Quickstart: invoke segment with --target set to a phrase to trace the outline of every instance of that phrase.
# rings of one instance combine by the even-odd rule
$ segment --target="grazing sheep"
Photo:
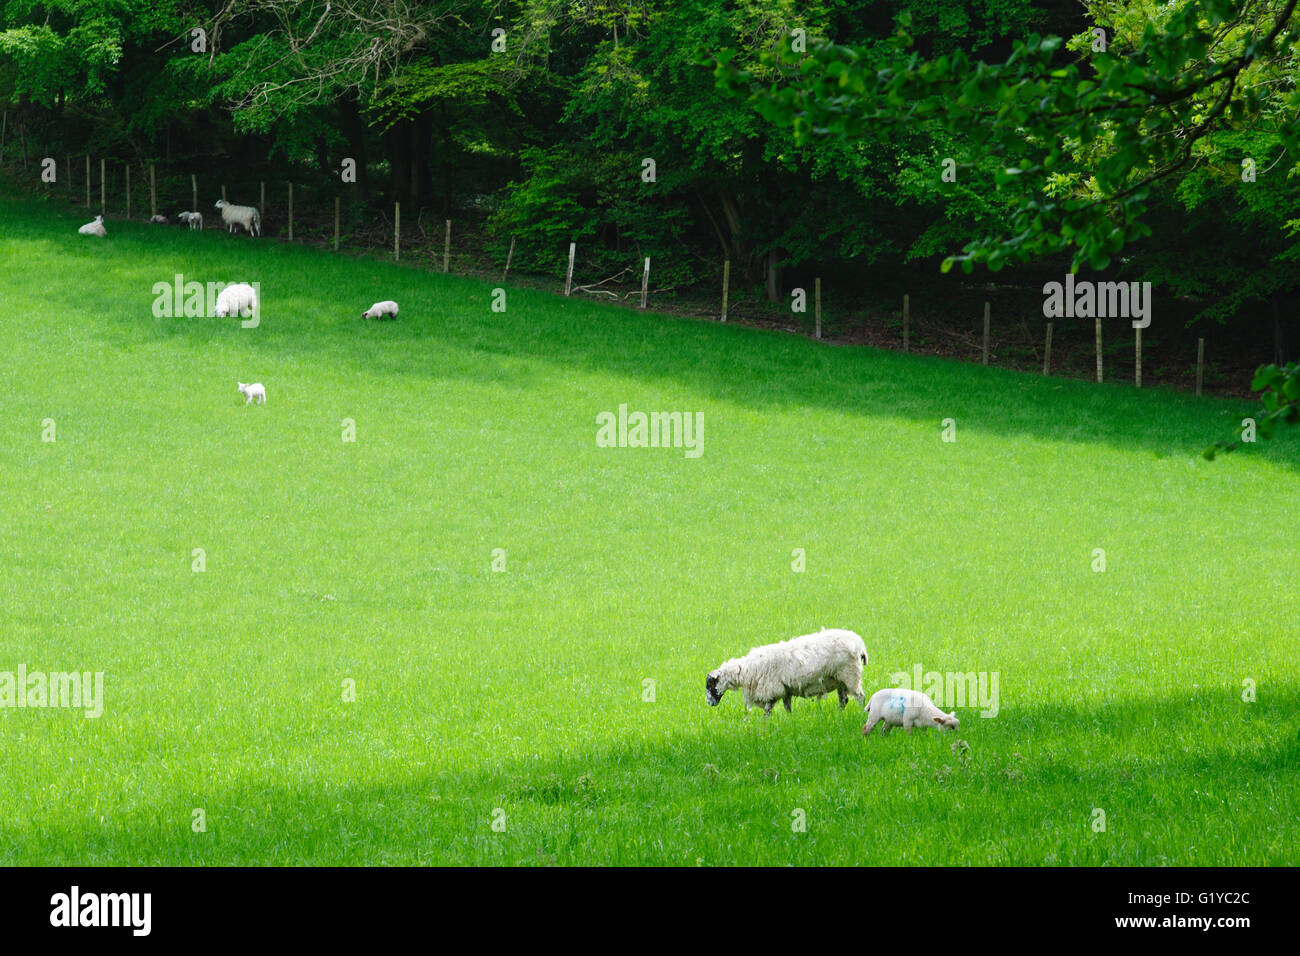
[[[150,217],[149,223],[154,224],[165,224],[169,221],[166,216],[162,214],[156,214]]]
[[[255,399],[261,404],[265,404],[266,400],[266,396],[264,386],[260,383],[253,383],[249,384],[241,383],[237,383],[238,391],[246,397],[246,405],[252,403]]]
[[[377,302],[366,311],[362,313],[362,319],[374,319],[395,318],[398,314],[398,305],[395,301],[389,300]]]
[[[260,215],[256,207],[233,205],[223,200],[218,200],[215,205],[221,212],[222,220],[228,225],[228,232],[234,232],[236,225],[242,225],[251,236],[260,235]]]
[[[820,632],[752,649],[747,655],[726,661],[706,677],[706,700],[715,707],[728,689],[742,688],[746,709],[762,705],[766,716],[779,699],[790,712],[792,697],[819,696],[832,690],[838,691],[841,710],[852,696],[860,705],[865,699],[860,677],[868,656],[862,638],[853,631],[823,628]]]
[[[874,692],[867,705],[868,719],[861,733],[868,736],[878,723],[884,722],[883,734],[887,735],[894,726],[903,726],[909,735],[915,727],[926,728],[937,726],[941,729],[957,729],[960,723],[954,712],[945,714],[934,704],[930,697],[918,691],[906,689],[890,688]]]
[[[214,313],[215,317],[225,317],[236,314],[242,317],[248,317],[253,315],[257,308],[257,299],[256,290],[250,285],[243,283],[239,283],[225,287],[218,295]]]
[[[106,237],[106,229],[104,225],[102,215],[97,215],[94,220],[79,227],[78,232],[83,235],[92,235],[100,237]]]
[[[203,230],[203,217],[201,213],[196,211],[183,211],[177,214],[177,220],[182,223],[187,223],[191,230]]]

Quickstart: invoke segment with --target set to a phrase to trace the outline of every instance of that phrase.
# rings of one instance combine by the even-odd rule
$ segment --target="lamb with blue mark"
[[[896,726],[904,727],[909,735],[916,726],[923,729],[935,726],[942,730],[959,728],[959,721],[954,712],[946,714],[939,709],[928,695],[914,690],[899,688],[888,688],[875,692],[867,703],[868,719],[862,730],[864,736],[869,735],[877,724],[884,723],[883,735],[887,735]]]

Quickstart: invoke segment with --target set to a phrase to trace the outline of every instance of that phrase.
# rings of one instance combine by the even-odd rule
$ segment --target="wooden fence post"
[[[650,272],[650,257],[645,257],[643,270],[643,274],[641,286],[640,309],[646,309],[648,289],[648,279]]]
[[[155,167],[152,162],[149,167],[150,179],[150,193],[151,217],[157,215],[156,188],[156,182]]]
[[[228,202],[226,187],[223,183],[221,189],[221,198],[224,202]]]
[[[259,218],[265,218],[265,182],[260,180],[259,187]]]
[[[503,282],[507,276],[511,265],[515,243],[515,238],[513,235],[511,241],[508,253],[507,261],[503,275]]]
[[[334,227],[333,248],[336,253],[339,247],[340,215],[340,197],[336,196],[334,200]]]
[[[903,301],[903,349],[905,353],[910,351],[910,294],[904,294]]]
[[[131,182],[130,165],[129,162],[125,164],[125,180],[126,202],[126,217],[129,221],[131,214]]]
[[[1197,355],[1196,388],[1196,396],[1202,396],[1205,342],[1204,338],[1198,338]]]
[[[576,243],[570,242],[568,264],[564,295],[569,296],[571,292],[571,286],[576,250]]]
[[[451,231],[451,220],[447,219],[445,223],[444,259],[443,264],[443,273],[449,273],[449,254]]]
[[[191,174],[192,198],[192,206],[191,211],[198,212],[199,208],[197,200],[197,180],[195,174]]]
[[[1142,385],[1142,329],[1139,325],[1135,330],[1135,386],[1140,389]]]
[[[1049,375],[1050,366],[1053,324],[1048,321],[1046,331],[1046,339],[1044,356],[1043,375],[1045,376]]]
[[[395,202],[394,233],[394,255],[395,261],[400,260],[400,201]]]
[[[101,216],[106,215],[106,158],[101,157],[101,166],[100,170],[101,176]]]
[[[722,299],[721,320],[724,324],[727,320],[728,306],[730,263],[730,259],[724,261],[724,269]]]
[[[85,205],[88,210],[91,204],[91,160],[88,154],[85,157],[85,180],[86,194]]]
[[[1103,380],[1102,332],[1102,327],[1100,315],[1095,319],[1096,355],[1096,382],[1100,384]]]
[[[988,366],[989,348],[990,316],[990,303],[986,301],[984,305],[982,358],[982,364]]]
[[[816,276],[814,288],[815,312],[815,339],[821,340],[821,278]]]
[[[291,181],[288,185],[288,242],[293,242],[293,185]]]

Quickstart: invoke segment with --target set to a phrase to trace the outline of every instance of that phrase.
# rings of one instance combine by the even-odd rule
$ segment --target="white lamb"
[[[235,205],[230,204],[224,200],[218,200],[215,205],[221,212],[222,220],[228,225],[228,232],[234,232],[237,224],[243,226],[251,236],[260,235],[260,214],[255,207]]]
[[[241,383],[237,383],[238,391],[246,397],[246,406],[255,400],[260,404],[265,404],[266,400],[266,396],[264,386],[260,383],[253,383],[249,384]]]
[[[79,227],[78,232],[83,235],[92,235],[100,237],[106,237],[106,229],[104,225],[102,215],[97,215],[94,220]]]
[[[196,211],[183,211],[177,214],[177,218],[179,222],[188,224],[191,230],[203,230],[203,218],[201,213]]]
[[[860,676],[868,657],[862,638],[852,631],[824,628],[819,632],[752,649],[747,655],[726,661],[706,677],[706,699],[711,706],[717,706],[726,690],[742,688],[746,709],[760,705],[768,716],[777,701],[782,701],[786,710],[790,712],[792,697],[818,696],[837,690],[842,710],[851,696],[860,704],[865,700]]]
[[[372,319],[395,318],[398,314],[398,304],[390,299],[374,303],[367,311],[362,313],[362,319]]]
[[[166,224],[168,221],[166,216],[162,214],[156,214],[151,216],[149,222],[152,224]]]
[[[256,290],[250,285],[243,283],[238,283],[222,289],[217,298],[214,313],[215,317],[225,317],[236,314],[245,317],[251,316],[256,312],[257,306]]]
[[[959,721],[954,712],[945,714],[933,702],[930,697],[918,691],[908,689],[890,688],[874,692],[867,705],[868,719],[862,730],[864,736],[869,735],[878,723],[884,722],[883,734],[887,735],[894,726],[903,726],[909,735],[916,726],[923,729],[935,726],[942,730],[959,728]]]

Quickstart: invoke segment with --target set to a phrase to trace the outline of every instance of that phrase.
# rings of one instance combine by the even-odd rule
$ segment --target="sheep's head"
[[[935,723],[940,730],[955,730],[959,728],[960,723],[954,711],[944,715],[942,713],[934,717]]]
[[[720,690],[718,687],[719,675],[715,672],[708,675],[706,679],[706,700],[710,706],[716,706],[720,701],[725,690]]]
[[[728,669],[726,663],[706,676],[706,699],[710,706],[717,706],[726,691],[732,689],[737,686],[734,677],[734,671]]]
[[[215,204],[215,208],[220,209],[227,205],[226,200],[218,200]]]

